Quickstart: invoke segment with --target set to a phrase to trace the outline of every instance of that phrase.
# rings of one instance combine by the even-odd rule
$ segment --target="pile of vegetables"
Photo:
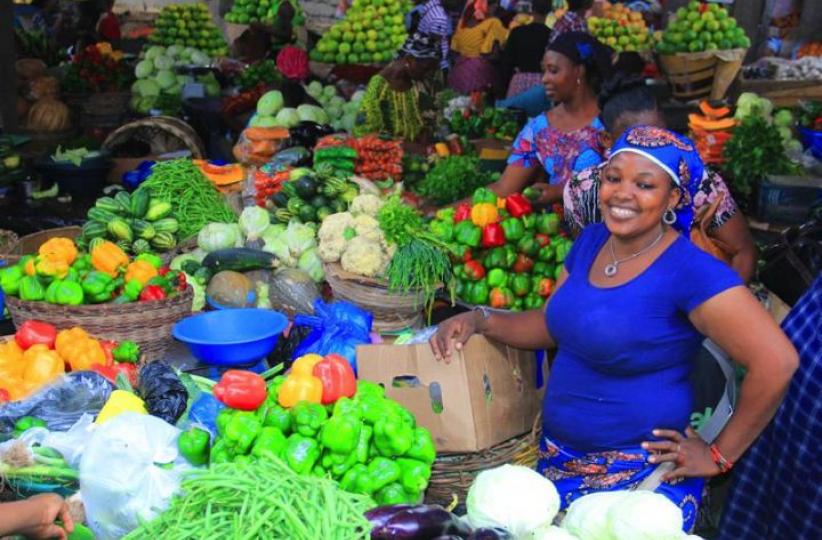
[[[305,104],[300,105],[296,108],[284,107],[284,99],[282,93],[276,89],[264,94],[257,103],[256,113],[252,118],[249,125],[253,127],[276,127],[293,128],[303,121],[310,121],[319,124],[329,124],[329,117],[322,108],[315,105]]]
[[[437,205],[443,205],[450,204],[469,196],[477,189],[485,186],[494,181],[498,175],[482,172],[478,158],[460,155],[453,155],[435,161],[433,166],[427,172],[422,180],[416,184],[412,183],[412,190]],[[422,164],[417,167],[422,170]]]
[[[488,189],[480,188],[475,191],[471,203],[463,203],[454,208],[440,210],[429,226],[430,232],[442,241],[456,244],[460,258],[454,270],[457,297],[469,304],[490,306],[498,309],[524,310],[541,308],[553,290],[555,281],[560,274],[565,257],[570,249],[571,241],[559,233],[560,218],[554,213],[535,213],[526,197],[518,193],[501,200]]]
[[[268,163],[289,137],[289,130],[281,127],[252,127],[244,129],[233,149],[234,156],[242,164],[260,167]]]
[[[383,275],[393,254],[376,218],[383,204],[382,200],[374,195],[365,194],[354,197],[349,211],[333,214],[324,219],[318,233],[319,243],[319,254],[322,261],[329,263],[339,262],[345,271],[367,277],[375,277]]]
[[[151,189],[141,189],[132,194],[120,189],[113,197],[105,196],[98,199],[87,214],[88,221],[83,225],[80,240],[81,245],[87,246],[93,240],[97,238],[112,240],[126,253],[140,254],[154,251],[161,252],[173,249],[177,244],[180,225],[177,219],[171,217],[172,207],[171,203],[152,196]]]
[[[68,371],[95,371],[113,382],[121,372],[130,382],[136,379],[136,364],[140,358],[140,347],[132,341],[115,342],[96,339],[79,327],[59,331],[52,325],[44,322],[29,320],[21,325],[12,339],[0,343],[0,364],[3,368],[0,374],[0,402],[17,401],[25,398]]]
[[[290,172],[288,181],[281,184],[281,190],[271,198],[274,218],[281,223],[287,223],[295,218],[304,223],[319,223],[332,213],[345,211],[358,194],[358,185],[346,179],[348,175],[336,173],[330,165],[324,164],[313,169],[295,168]]]
[[[132,259],[116,244],[99,237],[89,241],[89,254],[81,254],[72,239],[57,236],[41,245],[37,255],[23,257],[17,264],[0,269],[0,285],[6,295],[19,297],[23,301],[44,302],[61,305],[99,304],[112,301],[116,303],[145,302],[160,300],[177,295],[186,290],[187,285],[185,276],[166,267],[157,255],[143,252]]]
[[[66,93],[116,92],[128,87],[134,79],[126,63],[122,61],[123,55],[122,51],[112,49],[111,45],[106,42],[101,42],[89,45],[73,56],[62,81],[62,89]]]
[[[172,205],[171,214],[179,223],[178,238],[184,240],[193,237],[209,222],[234,223],[238,218],[229,206],[223,196],[190,159],[181,159],[159,162],[152,167],[151,174],[140,186],[135,195],[141,191],[148,191],[152,200],[158,200]]]
[[[173,114],[180,109],[183,87],[188,83],[196,82],[203,85],[207,96],[216,98],[220,93],[220,85],[212,72],[194,77],[190,75],[177,75],[174,70],[179,66],[196,66],[203,67],[209,65],[211,61],[210,57],[198,49],[173,45],[166,48],[157,45],[146,48],[135,68],[135,75],[137,79],[131,87],[132,98],[131,103],[132,109],[142,114],[146,114],[153,109],[158,109],[167,114]]]
[[[17,440],[12,443],[4,452],[0,453],[0,474],[11,489],[16,492],[23,492],[28,488],[34,485],[47,485],[54,490],[77,491],[79,487],[79,475],[67,462],[60,453],[51,448],[38,444],[30,446],[21,440]],[[30,416],[22,416],[14,425],[13,438],[19,439],[27,430],[46,427],[46,423],[41,419]],[[94,536],[80,537],[80,530],[91,536],[91,532],[85,527],[76,523],[72,538],[89,538]]]
[[[385,139],[376,135],[367,135],[362,137],[351,140],[351,145],[357,153],[357,159],[355,163],[355,173],[365,178],[376,181],[393,180],[398,181],[401,177],[403,152],[402,141],[398,140]]]
[[[743,28],[739,27],[736,20],[729,14],[725,7],[714,3],[706,3],[695,0],[691,0],[687,6],[679,8],[669,22],[656,45],[657,53],[668,55],[679,53],[696,52],[750,47],[751,43]]]
[[[342,96],[338,95],[336,87],[332,85],[323,86],[319,81],[313,81],[305,87],[307,94],[319,102],[325,111],[333,128],[339,131],[345,131],[350,133],[353,129],[362,99],[364,92],[358,91],[353,94],[350,101],[346,102]]]
[[[731,116],[731,108],[723,106],[713,106],[708,100],[702,100],[699,105],[700,112],[689,114],[688,119],[688,124],[691,136],[703,161],[710,164],[720,164],[724,162],[723,153],[724,145],[731,138],[733,129],[738,121]]]
[[[294,0],[237,0],[225,16],[226,22],[238,24],[247,24],[259,22],[270,24],[277,23],[279,9],[284,1],[288,1],[291,5],[295,12],[291,24],[296,27],[304,25],[304,14],[298,1]]]
[[[273,458],[262,461],[239,462],[216,464],[207,469],[195,472],[182,481],[180,494],[172,500],[170,507],[156,519],[144,524],[126,536],[124,540],[152,540],[160,537],[170,540],[179,540],[205,538],[235,538],[242,534],[248,538],[262,538],[300,540],[369,540],[371,526],[363,514],[374,505],[371,498],[342,491],[334,481],[296,474],[278,459]]]
[[[338,481],[343,490],[373,497],[379,504],[418,503],[428,483],[436,453],[433,439],[427,430],[418,426],[412,414],[395,402],[386,398],[382,386],[356,380],[352,367],[345,358],[335,354],[324,356],[310,354],[297,358],[287,376],[276,376],[268,385],[262,376],[247,371],[229,370],[213,388],[213,395],[226,406],[217,417],[217,436],[210,446],[208,434],[194,428],[181,436],[178,444],[183,455],[194,465],[257,461],[266,463],[281,458],[291,470],[302,476],[330,477]],[[195,437],[201,444],[190,444]]]
[[[344,176],[348,176],[354,173],[358,156],[357,152],[350,143],[350,139],[346,136],[341,134],[336,134],[322,137],[317,143],[314,150],[314,167],[330,167],[337,174]]]
[[[277,69],[275,61],[271,59],[266,59],[258,62],[247,67],[240,72],[237,78],[237,85],[242,90],[248,90],[256,87],[259,85],[269,85],[282,81],[282,75]]]
[[[212,56],[223,56],[228,54],[228,49],[225,41],[221,33],[213,21],[207,6],[201,3],[193,3],[189,4],[171,4],[163,8],[154,22],[154,30],[149,37],[149,43],[168,47],[174,45],[181,47],[197,47]]]
[[[470,108],[462,110],[455,110],[448,118],[452,132],[470,139],[481,138],[493,138],[505,140],[512,140],[518,133],[520,128],[513,113],[506,109],[500,109],[488,107],[480,112]]]

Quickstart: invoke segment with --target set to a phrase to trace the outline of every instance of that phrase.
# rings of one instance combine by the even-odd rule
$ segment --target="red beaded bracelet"
[[[726,473],[730,471],[733,467],[734,463],[724,457],[718,448],[716,444],[711,444],[710,449],[711,453],[713,462],[716,464],[722,473]]]

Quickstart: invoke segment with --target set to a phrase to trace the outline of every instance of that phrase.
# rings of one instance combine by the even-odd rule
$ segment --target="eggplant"
[[[373,530],[384,526],[393,516],[402,511],[413,508],[413,505],[407,504],[397,504],[395,505],[386,505],[375,508],[365,513],[365,517],[370,521]],[[372,532],[372,539],[374,537]]]
[[[334,129],[331,126],[310,121],[301,121],[297,126],[289,130],[289,138],[294,146],[302,146],[308,148],[313,148],[321,137],[334,133]]]
[[[372,540],[426,540],[444,535],[455,535],[461,537],[470,534],[470,529],[459,517],[437,505],[419,505],[398,512],[391,516],[385,524],[372,530],[371,536]]]
[[[496,527],[494,528],[483,528],[475,529],[465,540],[509,540],[514,537],[506,530],[501,528]]]
[[[430,540],[464,540],[463,537],[455,535],[440,535]]]

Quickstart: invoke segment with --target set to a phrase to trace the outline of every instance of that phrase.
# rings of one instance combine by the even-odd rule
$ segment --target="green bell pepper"
[[[498,287],[501,288],[505,287],[508,283],[509,279],[509,274],[505,271],[499,268],[492,268],[488,273],[486,277],[486,281],[489,287],[494,288]]]
[[[490,292],[490,289],[485,281],[479,281],[469,286],[465,300],[469,303],[476,305],[483,305],[487,304]]]
[[[394,482],[384,487],[376,493],[374,495],[374,499],[380,506],[406,504],[414,504],[419,502],[419,494],[414,495],[406,492],[401,484],[397,482]]]
[[[251,448],[255,440],[261,431],[262,425],[254,412],[246,411],[237,411],[230,419],[225,427],[225,433],[224,437],[229,453],[240,454],[246,454]]]
[[[23,416],[16,421],[13,427],[13,431],[12,435],[16,438],[25,432],[30,429],[39,427],[46,428],[48,424],[43,420],[33,416]]]
[[[343,490],[355,493],[369,495],[375,491],[370,476],[369,471],[367,466],[363,464],[357,464],[347,471],[340,482],[340,486]]]
[[[497,203],[497,197],[496,193],[485,187],[476,189],[472,197],[472,204],[488,203],[495,204]]]
[[[542,213],[537,216],[536,221],[536,228],[537,232],[551,236],[556,235],[559,230],[560,221],[558,215],[554,213]]]
[[[533,293],[529,293],[525,298],[524,309],[529,310],[542,309],[545,302],[545,299],[538,295]]]
[[[525,228],[521,220],[517,218],[511,217],[502,221],[501,224],[505,234],[505,238],[507,242],[517,242],[525,236]]]
[[[530,235],[522,237],[518,242],[517,245],[517,250],[521,253],[529,257],[535,257],[539,253],[540,247],[539,243],[535,240],[533,236]]]
[[[231,462],[233,457],[231,453],[230,454],[224,440],[220,440],[218,439],[212,447],[210,451],[210,463],[213,464],[226,463]]]
[[[375,457],[368,465],[368,473],[374,490],[378,490],[389,484],[400,480],[402,473],[400,466],[394,461],[385,457]]]
[[[418,426],[414,431],[412,444],[408,451],[405,453],[404,457],[417,460],[427,464],[433,464],[436,458],[436,447],[433,439],[430,433],[427,429]]]
[[[193,465],[198,466],[204,465],[209,462],[210,446],[210,435],[207,431],[197,428],[192,428],[180,434],[177,443],[180,454]]]
[[[534,265],[531,272],[533,276],[538,276],[549,277],[553,275],[553,265],[547,262],[543,261],[537,261]]]
[[[66,275],[61,279],[64,281],[80,283],[80,278],[78,272],[74,268],[70,267]]]
[[[334,453],[347,455],[353,452],[356,448],[359,440],[362,423],[360,419],[356,417],[339,416],[334,415],[324,424],[320,433],[320,441],[322,446]]]
[[[390,414],[379,419],[374,425],[374,444],[378,452],[382,455],[388,457],[400,456],[406,453],[412,446],[414,439],[414,431],[413,427],[408,425],[399,415],[394,414]]]
[[[572,246],[572,244],[569,240],[564,238],[560,238],[553,243],[555,247],[555,256],[557,263],[563,263]]]
[[[146,282],[145,286],[151,286],[151,285],[160,287],[168,295],[173,289],[172,283],[170,278],[171,272],[165,276],[156,276],[152,278],[147,282]]]
[[[160,269],[163,265],[163,261],[158,255],[151,253],[142,253],[136,257],[134,261],[143,261],[147,262],[156,269]]]
[[[34,276],[26,276],[21,278],[19,284],[19,296],[22,301],[43,301],[45,296],[45,291],[39,279]]]
[[[385,398],[374,395],[366,395],[357,399],[362,416],[363,421],[368,424],[373,425],[378,421],[389,413],[390,409]]]
[[[78,283],[56,279],[46,288],[45,298],[46,302],[54,304],[67,305],[79,305],[83,303],[84,297],[82,286]]]
[[[105,302],[111,299],[118,285],[117,281],[105,273],[94,270],[87,273],[81,283],[85,295],[88,300],[93,303],[100,303]]]
[[[521,217],[522,222],[525,229],[530,232],[535,228],[536,224],[537,217],[535,213],[531,213]]]
[[[503,247],[496,247],[487,251],[485,256],[482,261],[484,266],[487,268],[495,268],[500,269],[505,268],[506,261],[505,252]]]
[[[359,404],[353,399],[346,397],[342,397],[335,402],[333,406],[333,416],[340,417],[346,417],[360,419],[362,415]]]
[[[448,207],[437,210],[435,214],[435,219],[440,221],[454,224],[453,223],[455,215],[455,207]]]
[[[365,464],[368,460],[370,452],[370,445],[373,433],[373,428],[367,425],[363,425],[360,431],[360,435],[354,453],[357,462]]]
[[[291,410],[291,416],[293,431],[307,437],[315,437],[328,417],[326,409],[321,405],[317,403],[299,402]]]
[[[262,427],[252,448],[251,455],[258,458],[278,458],[286,446],[287,439],[281,430],[275,427]]]
[[[59,288],[60,284],[60,280],[53,280],[48,286],[45,291],[44,301],[51,304],[57,304],[57,292]]]
[[[436,238],[445,242],[450,242],[454,236],[454,225],[450,222],[437,220],[433,220],[429,226],[431,231]]]
[[[430,465],[418,460],[399,458],[396,462],[400,468],[401,472],[400,482],[405,490],[410,493],[418,493],[423,491],[427,488],[430,478],[432,469]]]
[[[456,224],[454,228],[454,239],[459,244],[471,247],[479,247],[483,231],[469,220],[465,220]]]
[[[139,360],[141,351],[139,345],[133,341],[129,340],[124,340],[117,347],[112,350],[113,359],[118,362],[133,363],[137,363]]]
[[[362,380],[357,380],[357,391],[355,395],[355,403],[360,397],[373,396],[380,398],[385,398],[385,391],[384,387],[378,384]]]
[[[92,269],[91,257],[88,253],[77,257],[71,267],[81,276],[88,272]]]
[[[519,297],[523,297],[527,295],[531,290],[531,282],[529,276],[525,274],[516,274],[513,278],[511,282],[511,288],[514,294]]]
[[[127,297],[131,301],[137,301],[143,288],[143,284],[139,280],[135,279],[130,279],[125,285],[123,291],[123,296]]]
[[[557,244],[552,242],[552,243],[545,246],[541,248],[537,256],[538,260],[545,262],[551,262],[555,260],[556,253],[555,252],[555,248]]]
[[[295,433],[288,438],[282,453],[285,461],[292,470],[301,475],[305,475],[309,473],[319,459],[321,453],[319,443],[314,439]]]
[[[278,404],[276,400],[277,393],[269,393],[269,396],[263,404],[256,412],[265,427],[271,427],[279,429],[283,434],[289,434],[291,430],[291,416],[289,411]]]
[[[504,268],[509,269],[513,267],[517,259],[517,253],[515,249],[510,245],[506,245],[500,248],[503,250],[504,258]]]
[[[23,269],[16,265],[0,269],[0,287],[8,296],[14,296],[18,294],[20,289],[20,282],[24,275]]]
[[[283,383],[286,381],[287,377],[283,375],[278,375],[272,379],[267,388],[267,392],[268,396],[272,396],[272,398],[279,395],[279,390]],[[275,404],[277,401],[275,398],[274,400]]]
[[[564,265],[560,264],[555,267],[554,277],[555,281],[559,280],[562,272],[564,268]]]

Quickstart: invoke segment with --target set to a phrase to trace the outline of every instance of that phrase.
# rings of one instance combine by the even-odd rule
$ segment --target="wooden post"
[[[14,6],[11,0],[0,1],[0,117],[4,131],[12,132],[17,129],[18,123],[16,105],[17,105],[15,63],[16,53],[13,22],[14,16]]]

